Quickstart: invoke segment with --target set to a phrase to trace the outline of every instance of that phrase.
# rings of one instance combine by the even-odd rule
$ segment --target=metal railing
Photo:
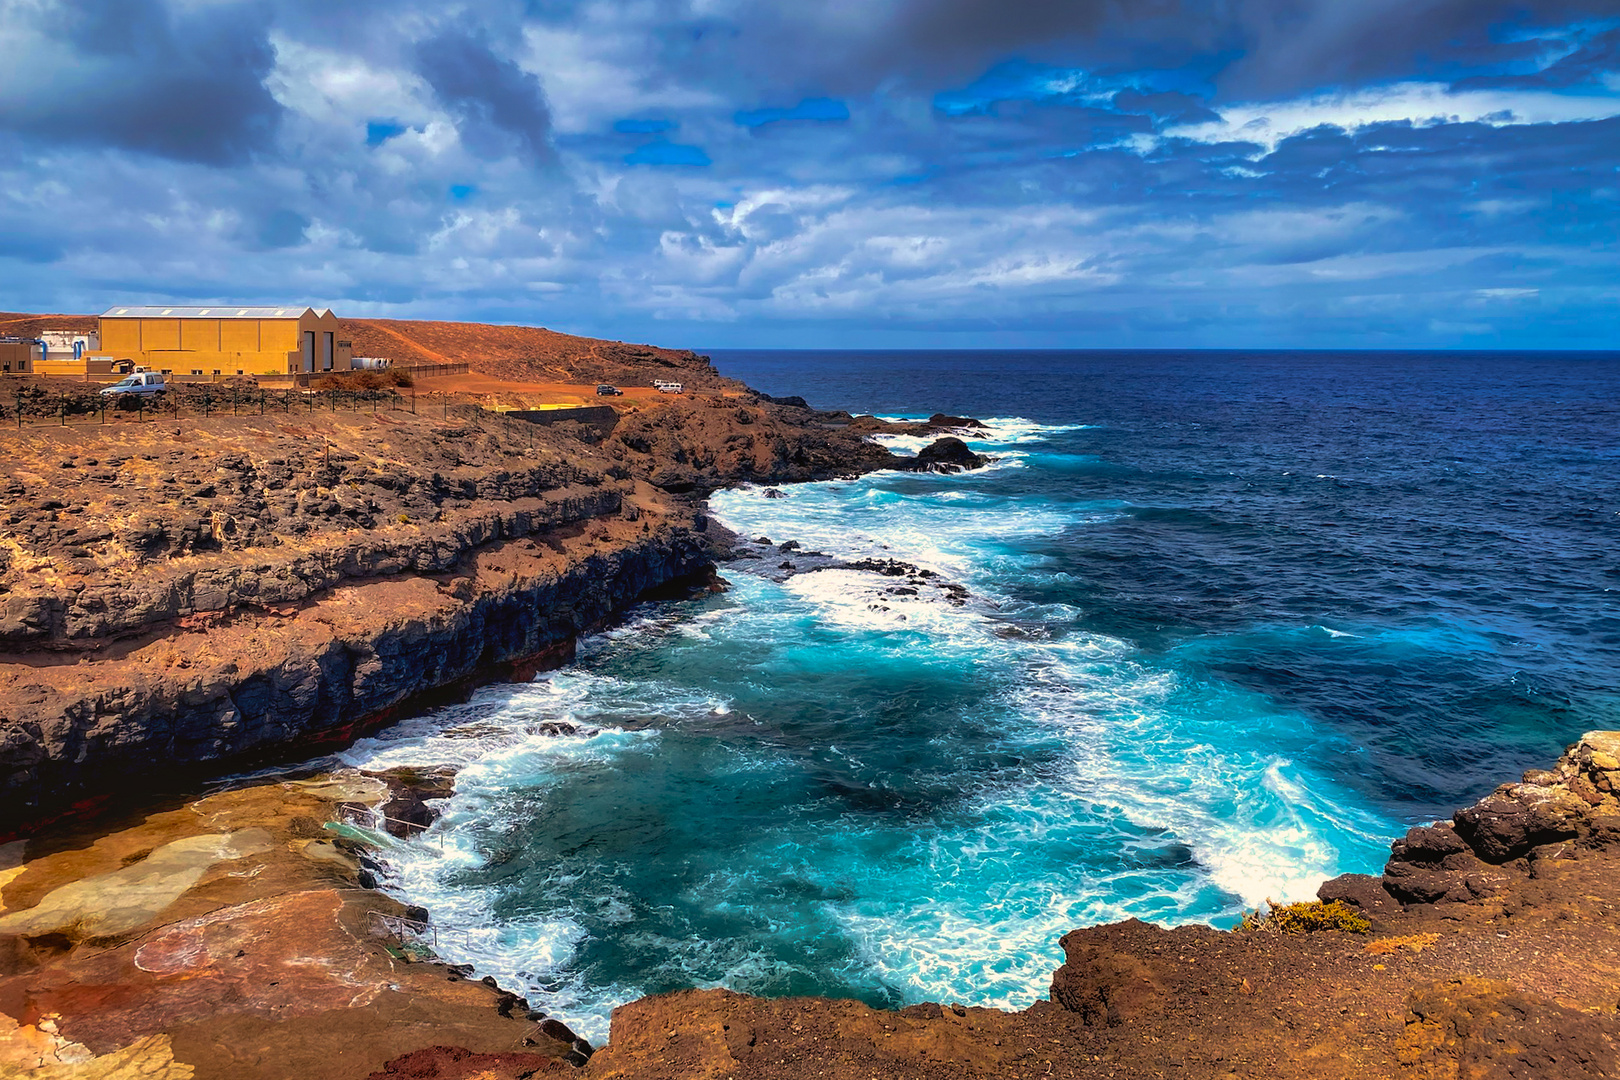
[[[438,929],[431,924],[372,909],[367,912],[367,922],[368,930],[380,927],[384,934],[392,936],[403,945],[408,944],[407,935],[413,935],[419,939],[429,939],[433,948],[437,950],[439,944]]]
[[[342,813],[347,823],[360,826],[376,832],[387,833],[386,824],[393,823],[415,831],[415,835],[405,837],[410,839],[429,842],[425,846],[442,856],[444,852],[443,835],[435,833],[430,836],[428,827],[414,822],[410,822],[384,815],[378,808],[351,804],[342,807]]]

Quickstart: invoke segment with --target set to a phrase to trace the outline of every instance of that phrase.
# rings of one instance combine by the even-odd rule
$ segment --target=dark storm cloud
[[[1274,96],[1327,86],[1356,84],[1424,75],[1442,75],[1472,66],[1532,60],[1541,49],[1535,41],[1515,40],[1515,33],[1567,25],[1578,20],[1612,17],[1620,13],[1620,0],[1362,0],[1350,5],[1338,0],[1241,0],[1236,8],[1238,45],[1245,53],[1218,80],[1224,94],[1237,97]]]
[[[1543,47],[1534,41],[1514,40],[1514,32],[1620,15],[1619,0],[1272,0],[901,0],[864,6],[858,19],[839,5],[750,11],[737,20],[741,39],[759,48],[738,57],[754,76],[792,82],[815,91],[860,92],[897,78],[928,89],[958,84],[1008,56],[1121,71],[1148,67],[1209,67],[1223,99],[1277,96],[1427,73],[1462,74],[1477,66],[1532,60]]]
[[[269,14],[257,4],[210,6],[179,16],[162,0],[74,0],[37,8],[10,7],[4,14],[25,44],[8,55],[9,77],[0,82],[0,128],[49,141],[118,147],[186,161],[220,164],[240,161],[269,147],[282,111],[263,84],[275,58],[268,40]]]
[[[1620,72],[1620,29],[1613,29],[1577,40],[1571,52],[1539,71],[1527,74],[1491,75],[1468,78],[1459,81],[1457,85],[1462,89],[1475,87],[1568,89],[1597,84],[1605,74]]]
[[[505,157],[515,149],[533,163],[549,161],[554,157],[551,142],[551,116],[540,81],[511,60],[496,55],[482,33],[457,29],[445,31],[418,44],[416,51],[417,68],[444,107],[455,117],[462,140],[473,152],[490,159]]]
[[[678,344],[866,344],[877,326],[914,344],[1541,344],[1614,339],[1614,181],[1620,160],[1615,23],[1592,22],[1620,0],[1105,0],[831,0],[804,6],[736,0],[472,0],[448,7],[423,0],[280,0],[269,9],[223,0],[0,0],[0,40],[20,44],[0,68],[0,236],[0,282],[22,307],[92,311],[120,298],[286,300],[289,291],[357,313],[505,319]]]

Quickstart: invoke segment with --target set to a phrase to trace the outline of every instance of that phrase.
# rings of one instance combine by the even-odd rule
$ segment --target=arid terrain
[[[849,1001],[756,999],[712,989],[652,997],[621,1007],[605,1050],[577,1042],[565,1021],[435,959],[433,912],[406,909],[375,888],[389,848],[427,825],[454,775],[266,774],[221,790],[208,781],[254,766],[294,763],[477,685],[568,662],[576,635],[610,622],[639,599],[714,587],[732,539],[706,519],[702,498],[723,484],[806,481],[904,464],[863,437],[896,425],[769,400],[720,375],[699,355],[512,328],[354,321],[356,352],[411,347],[418,363],[470,363],[471,374],[425,377],[416,408],[264,410],[106,423],[0,425],[0,1064],[0,1075],[36,1078],[512,1078],[553,1073],[607,1078],[1354,1077],[1580,1078],[1617,1075],[1620,985],[1620,734],[1594,732],[1555,765],[1397,843],[1383,877],[1336,878],[1302,918],[1329,927],[1294,934],[1282,914],[1238,932],[1127,923],[1074,930],[1047,999],[1017,1014],[940,1002],[889,1013]],[[605,422],[538,423],[501,411],[575,399],[613,409]],[[940,467],[975,467],[964,446],[948,437],[929,449]],[[939,416],[908,430],[943,435],[972,421]],[[594,399],[596,381],[625,385],[625,398]],[[687,394],[658,395],[653,378],[682,380]]]
[[[351,341],[354,357],[387,358],[400,367],[468,363],[474,373],[505,382],[567,384],[619,383],[648,387],[655,378],[682,380],[695,389],[712,390],[737,384],[722,378],[690,351],[580,337],[537,327],[448,322],[345,318],[340,320],[341,334]],[[48,329],[87,333],[97,331],[96,315],[45,315],[0,312],[0,335],[34,338]]]

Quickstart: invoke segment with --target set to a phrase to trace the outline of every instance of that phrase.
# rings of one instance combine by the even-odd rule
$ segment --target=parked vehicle
[[[684,390],[683,383],[658,380],[654,380],[653,385],[659,392],[681,394]]]
[[[622,396],[623,392],[614,386],[607,384],[599,384],[596,388],[596,392],[597,396]]]
[[[152,395],[164,393],[167,388],[164,374],[155,372],[136,372],[127,376],[116,383],[101,389],[100,394],[114,396],[126,394],[137,394]]]

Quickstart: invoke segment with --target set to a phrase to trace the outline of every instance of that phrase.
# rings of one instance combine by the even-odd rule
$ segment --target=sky
[[[1620,0],[822,0],[818,2],[473,0],[0,0],[0,310],[99,312],[116,303],[307,303],[350,316],[492,320],[692,348],[1620,348]]]

